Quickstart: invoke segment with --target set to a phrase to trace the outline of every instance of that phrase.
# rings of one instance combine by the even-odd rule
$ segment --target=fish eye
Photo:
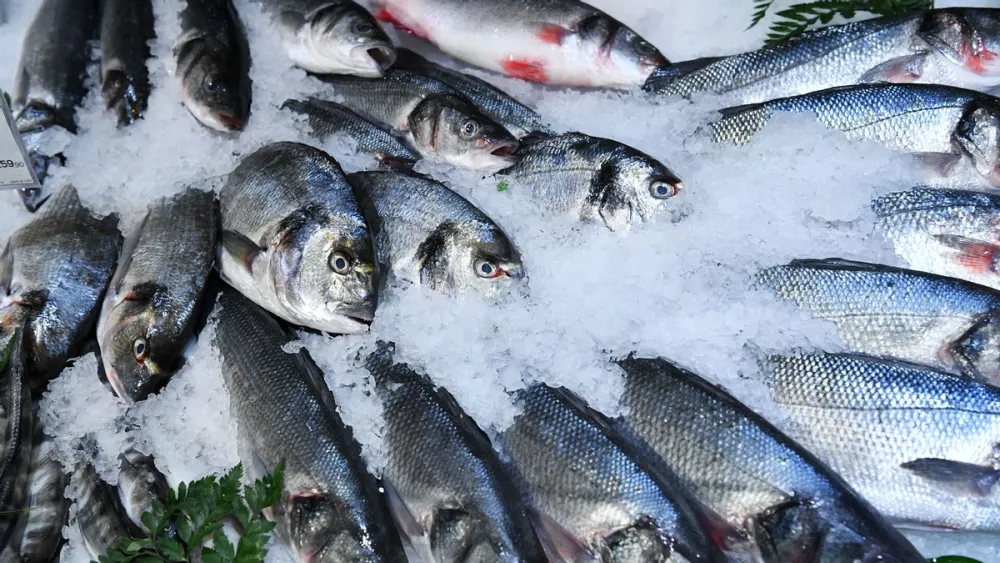
[[[478,260],[475,264],[475,272],[479,277],[489,279],[498,277],[504,272],[501,268],[492,262],[485,260]]]
[[[367,35],[372,33],[375,29],[374,25],[370,22],[366,21],[358,21],[353,24],[352,29],[355,34],[363,35]]]
[[[212,93],[217,93],[223,89],[223,83],[221,75],[215,72],[205,75],[203,82],[203,87],[205,91]]]
[[[462,136],[466,138],[470,138],[474,136],[479,130],[479,125],[475,120],[469,119],[462,124],[461,128],[461,132]]]
[[[657,199],[666,199],[676,195],[677,191],[673,185],[661,180],[654,180],[650,186],[650,192],[652,196]]]
[[[148,345],[146,339],[141,336],[134,341],[133,346],[133,353],[135,360],[139,362],[143,362],[148,356]]]
[[[328,261],[329,267],[335,272],[342,275],[346,275],[351,269],[352,261],[346,254],[338,251],[331,254]]]

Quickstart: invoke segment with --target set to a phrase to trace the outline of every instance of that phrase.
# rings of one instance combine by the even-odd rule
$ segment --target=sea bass
[[[41,387],[60,372],[90,330],[97,311],[99,300],[107,287],[117,260],[120,238],[117,215],[110,215],[98,220],[82,204],[74,187],[65,185],[34,218],[12,234],[0,256],[0,286],[4,296],[0,310],[0,329],[8,334],[12,327],[25,326],[25,344],[28,379],[33,387]]]
[[[147,533],[151,532],[141,523],[141,516],[146,512],[151,512],[153,501],[157,500],[162,503],[166,503],[169,487],[165,477],[156,467],[154,457],[144,454],[133,448],[129,448],[120,455],[120,468],[117,489],[117,494],[123,509],[122,517],[129,519],[127,523]]]
[[[726,94],[745,104],[757,103],[860,82],[879,82],[946,84],[979,90],[988,90],[1000,83],[1000,65],[996,59],[1000,49],[1000,10],[976,8],[948,8],[866,20],[807,31],[789,41],[733,56],[699,59],[674,64],[654,72],[647,82],[646,89],[666,95],[690,96],[699,93]]]
[[[277,522],[278,535],[298,562],[326,562],[355,561],[396,563],[406,560],[399,537],[373,477],[366,471],[360,448],[338,414],[334,399],[319,369],[304,349],[290,354],[282,348],[294,339],[267,313],[233,290],[225,289],[220,296],[216,341],[221,353],[223,378],[230,395],[231,412],[239,432],[238,448],[250,479],[260,479],[284,460],[284,494],[278,505],[265,512]]]
[[[772,290],[781,298],[792,300],[801,308],[809,310],[815,317],[832,321],[851,352],[893,357],[962,372],[978,379],[1000,383],[1000,292],[962,280],[885,266],[837,259],[824,260],[796,260],[787,265],[766,269],[755,276],[758,286]]]
[[[489,439],[446,390],[439,388],[405,364],[393,362],[393,345],[380,342],[377,350],[367,357],[364,364],[374,378],[387,423],[383,446],[388,458],[383,480],[395,520],[412,545],[424,547],[427,562],[477,561],[543,563],[546,559],[512,476],[493,451]]]
[[[69,478],[63,471],[61,464],[54,459],[52,439],[44,435],[40,424],[36,421],[29,476],[29,487],[26,505],[28,509],[25,527],[20,543],[20,563],[51,563],[63,544],[62,531],[67,522],[70,502],[65,496],[65,491]]]
[[[990,184],[1000,187],[1000,98],[949,86],[918,84],[905,85],[881,83],[840,87],[803,95],[721,110],[723,117],[713,124],[715,142],[728,141],[738,144],[748,143],[768,122],[775,113],[814,113],[820,123],[832,129],[840,129],[850,140],[866,140],[878,142],[893,150],[924,156],[933,156],[946,169],[964,159]]]
[[[12,538],[20,539],[26,522],[21,513],[27,503],[27,486],[33,447],[34,418],[29,390],[26,379],[24,329],[18,326],[4,343],[0,355],[0,425],[0,470],[0,536],[6,544]]]
[[[379,277],[372,234],[339,164],[323,151],[298,143],[282,142],[266,146],[247,156],[230,175],[220,193],[222,224],[221,242],[217,262],[222,278],[250,299],[288,322],[334,333],[354,333],[366,330],[375,313]]]
[[[567,86],[627,88],[640,88],[655,69],[668,63],[667,59],[652,45],[631,29],[600,10],[577,0],[483,0],[473,3],[457,0],[376,0],[376,17],[429,41],[446,53],[468,63],[528,81]]]
[[[101,73],[102,91],[106,107],[115,111],[118,117],[119,124],[129,124],[140,118],[146,110],[151,89],[147,60],[150,56],[150,41],[154,39],[154,18],[151,0],[105,0],[103,10],[101,26]]]
[[[612,140],[574,132],[525,141],[517,154],[517,163],[502,172],[518,185],[530,190],[531,196],[539,205],[557,213],[577,213],[582,221],[601,221],[611,230],[627,229],[634,223],[652,220],[669,206],[668,202],[682,190],[684,184],[669,168],[647,154]]]
[[[677,474],[694,497],[738,529],[750,535],[763,562],[784,563],[791,561],[813,561],[825,563],[855,563],[859,561],[890,561],[894,563],[924,563],[916,549],[840,477],[808,451],[719,387],[664,360],[630,357],[617,363],[625,372],[625,392],[622,398],[626,429],[647,444]]]
[[[389,269],[401,278],[420,283],[437,291],[448,292],[473,291],[488,297],[495,297],[525,276],[520,254],[501,227],[466,199],[434,180],[394,172],[361,172],[349,175],[348,179],[358,194],[358,199],[369,202],[377,214],[375,233],[376,251],[383,270]]]
[[[109,548],[117,547],[118,541],[133,536],[122,517],[123,510],[114,488],[102,479],[90,463],[83,463],[77,466],[72,479],[77,488],[75,524],[80,530],[85,546],[94,560],[104,555]]]
[[[214,262],[218,224],[214,194],[188,188],[182,193],[155,201],[126,240],[120,260],[103,301],[97,325],[97,336],[106,375],[116,394],[127,401],[141,400],[164,385],[182,362],[183,351],[193,333],[199,301]]]
[[[535,514],[538,532],[549,551],[550,560],[621,562],[722,562],[726,559],[700,527],[700,515],[689,504],[675,477],[611,428],[610,422],[566,389],[535,384],[522,394],[524,412],[501,435],[502,451],[511,458]]]
[[[770,356],[760,361],[764,382],[790,417],[783,425],[788,433],[838,472],[884,515],[898,522],[966,530],[999,531],[1000,527],[1000,495],[995,486],[1000,475],[997,465],[1000,439],[1000,389],[919,365],[849,354],[805,354],[793,356]]]

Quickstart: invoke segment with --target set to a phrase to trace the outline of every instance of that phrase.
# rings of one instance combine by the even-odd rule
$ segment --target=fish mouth
[[[220,123],[230,132],[241,131],[245,125],[245,120],[234,116],[224,112],[217,112],[216,116]]]
[[[491,150],[490,149],[490,154],[503,158],[508,158],[513,157],[518,147],[516,143],[505,142],[500,146]]]
[[[392,47],[386,46],[378,46],[374,47],[369,47],[366,51],[368,55],[374,62],[377,68],[380,72],[384,72],[390,68],[394,63],[396,58],[396,52]]]
[[[115,394],[127,404],[134,404],[134,402],[130,395],[127,393],[125,387],[117,373],[112,366],[105,365],[105,374]]]

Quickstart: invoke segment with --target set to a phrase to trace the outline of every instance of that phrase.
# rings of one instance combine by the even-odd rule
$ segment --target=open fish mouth
[[[221,123],[230,131],[239,131],[243,129],[245,125],[245,120],[234,116],[221,112],[216,115],[220,123]]]
[[[383,72],[389,69],[394,63],[396,58],[396,54],[393,48],[386,46],[380,46],[376,47],[368,47],[367,52],[379,70]]]
[[[498,147],[491,150],[490,154],[497,156],[506,158],[514,155],[519,145],[512,143],[504,143]]]

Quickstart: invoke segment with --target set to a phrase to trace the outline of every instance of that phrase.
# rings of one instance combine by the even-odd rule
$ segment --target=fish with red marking
[[[430,41],[443,51],[468,63],[528,81],[567,86],[620,88],[628,89],[642,86],[654,70],[668,63],[667,59],[652,45],[632,29],[603,12],[578,0],[481,0],[473,3],[460,0],[377,0],[376,18]]]

